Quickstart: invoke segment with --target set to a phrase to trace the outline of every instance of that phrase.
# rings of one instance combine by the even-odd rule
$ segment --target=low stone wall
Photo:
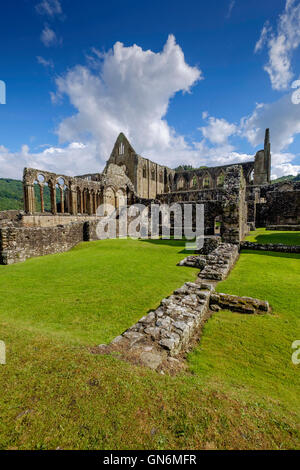
[[[287,253],[300,253],[300,245],[295,245],[273,244],[263,244],[246,241],[244,241],[240,243],[240,248],[241,250],[245,249],[249,250],[268,251],[280,252]]]
[[[300,231],[300,225],[270,225],[266,227],[266,230],[276,231],[274,230],[283,231]]]
[[[68,250],[79,243],[83,241],[83,223],[78,222],[67,225],[62,225],[54,227],[24,227],[6,226],[0,229],[0,264],[11,264],[23,261],[29,258],[43,255],[63,252]]]
[[[268,302],[253,298],[249,297],[240,297],[235,295],[231,295],[222,293],[218,293],[214,292],[210,297],[210,307],[212,310],[227,309],[236,312],[247,314],[264,314],[270,312],[270,307]]]
[[[185,258],[185,259],[178,263],[178,265],[195,267],[201,269],[201,271],[198,276],[201,279],[207,279],[213,281],[219,281],[225,279],[230,270],[237,260],[239,256],[238,246],[233,244],[224,243],[220,243],[218,247],[210,253],[206,255],[192,255]]]
[[[136,361],[145,365],[153,369],[157,369],[161,364],[169,358],[177,355],[186,348],[196,330],[204,319],[209,307],[209,301],[211,292],[213,288],[210,284],[204,283],[194,283],[188,282],[178,289],[169,297],[162,300],[160,305],[156,310],[149,313],[122,334],[114,339],[109,345],[100,345],[100,350],[107,351],[117,350],[126,352],[127,356],[133,356]]]
[[[97,219],[95,215],[90,216],[88,215],[81,215],[59,214],[54,215],[45,213],[43,214],[36,214],[30,215],[24,214],[21,216],[20,223],[22,226],[35,227],[51,227],[59,225],[67,225],[73,222],[95,221]]]

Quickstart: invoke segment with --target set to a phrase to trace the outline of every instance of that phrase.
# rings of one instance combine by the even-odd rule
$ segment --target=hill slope
[[[24,205],[23,200],[23,185],[22,181],[12,179],[0,178],[0,211],[9,210],[23,210]],[[50,212],[50,196],[48,187],[44,187],[44,196],[45,210]],[[39,189],[37,185],[35,185],[35,195],[38,206],[40,203],[40,198]]]

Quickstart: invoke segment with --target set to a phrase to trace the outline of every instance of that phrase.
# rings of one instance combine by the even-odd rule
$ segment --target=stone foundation
[[[214,292],[210,297],[210,306],[212,310],[227,309],[236,312],[247,314],[261,314],[268,313],[270,310],[269,302],[249,297],[241,297],[222,293],[218,293]]]
[[[122,334],[114,339],[108,346],[104,345],[100,345],[100,349],[109,351],[116,350],[126,352],[127,357],[133,356],[139,362],[153,369],[157,369],[163,362],[185,350],[195,332],[205,318],[209,307],[209,301],[211,292],[213,288],[210,284],[204,283],[194,283],[188,282],[178,289],[169,297],[162,300],[160,305],[156,310],[149,313]]]
[[[266,230],[275,231],[275,230],[282,231],[300,231],[300,225],[270,225],[266,227]]]
[[[295,245],[273,244],[263,244],[246,241],[244,241],[240,243],[240,249],[254,250],[261,251],[270,251],[288,253],[300,253],[300,245]]]
[[[225,279],[233,265],[234,265],[238,258],[239,254],[238,246],[236,245],[225,243],[220,243],[218,247],[210,253],[206,255],[192,255],[187,257],[178,264],[178,265],[195,267],[201,269],[201,271],[198,275],[200,279],[207,279],[211,281],[219,281]]]

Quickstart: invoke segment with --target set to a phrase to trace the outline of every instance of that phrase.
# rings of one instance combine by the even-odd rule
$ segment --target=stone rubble
[[[171,296],[162,300],[158,308],[154,311],[150,312],[122,334],[114,339],[108,346],[110,350],[114,349],[125,350],[130,353],[134,353],[135,357],[138,357],[139,361],[150,368],[157,369],[168,356],[172,357],[177,355],[186,348],[191,338],[204,319],[209,307],[210,294],[213,290],[213,286],[207,283],[197,283],[187,282],[181,287],[173,292]]]
[[[187,257],[178,264],[181,266],[190,266],[202,269],[198,276],[201,279],[208,279],[214,281],[219,281],[225,279],[232,267],[235,263],[239,255],[239,250],[238,245],[235,245],[227,243],[220,243],[215,250],[206,255],[193,255]]]

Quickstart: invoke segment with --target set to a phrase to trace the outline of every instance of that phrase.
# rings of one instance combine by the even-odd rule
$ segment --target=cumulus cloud
[[[149,50],[145,51],[136,45],[125,47],[122,43],[118,42],[114,45],[113,50],[109,51],[99,63],[99,69],[94,73],[86,67],[78,66],[69,71],[66,75],[57,79],[58,95],[67,95],[71,102],[78,112],[61,123],[58,130],[58,134],[61,142],[69,141],[80,136],[85,136],[88,132],[99,144],[101,154],[108,155],[111,149],[117,134],[122,131],[132,140],[140,151],[145,154],[155,150],[158,156],[167,150],[172,151],[177,145],[184,146],[184,139],[175,135],[175,131],[169,126],[165,118],[171,98],[178,92],[190,92],[191,87],[202,78],[202,72],[196,67],[190,66],[186,63],[182,49],[176,43],[174,36],[170,35],[162,51],[157,54]]]
[[[213,117],[209,117],[208,119],[209,125],[205,126],[198,129],[202,131],[203,136],[207,139],[213,144],[219,144],[217,145],[225,144],[230,136],[236,133],[238,129],[236,125],[229,122],[222,118],[221,119]],[[204,120],[207,116],[204,112],[202,116]]]
[[[297,49],[300,44],[300,3],[296,0],[286,0],[285,10],[279,17],[276,33],[274,32],[268,21],[263,28],[260,37],[255,46],[255,52],[259,51],[266,45],[268,50],[269,60],[264,69],[269,75],[273,89],[278,90],[283,90],[288,87],[293,76],[291,61],[293,52]]]
[[[254,147],[263,141],[264,131],[266,127],[269,127],[271,131],[272,143],[272,148],[275,153],[287,149],[289,145],[293,143],[295,135],[300,133],[300,105],[296,105],[292,102],[291,93],[288,93],[278,100],[276,102],[264,104],[259,104],[251,115],[243,120],[242,125],[242,131]]]
[[[43,44],[47,47],[54,46],[62,42],[60,38],[59,40],[54,30],[48,27],[50,26],[45,25],[43,30],[42,31],[40,38]]]
[[[69,175],[79,174],[98,171],[95,167],[95,157],[97,150],[94,143],[85,144],[81,142],[73,142],[63,147],[50,147],[39,152],[35,151],[31,151],[28,145],[23,145],[21,149],[16,152],[12,152],[5,147],[0,145],[0,159],[1,177],[13,178],[14,179],[22,177],[23,167],[31,167],[50,171],[55,173]],[[84,160],[84,167],[81,165]]]
[[[46,15],[52,17],[63,14],[62,13],[62,9],[61,4],[58,0],[44,0],[35,6],[36,10],[40,15]]]

